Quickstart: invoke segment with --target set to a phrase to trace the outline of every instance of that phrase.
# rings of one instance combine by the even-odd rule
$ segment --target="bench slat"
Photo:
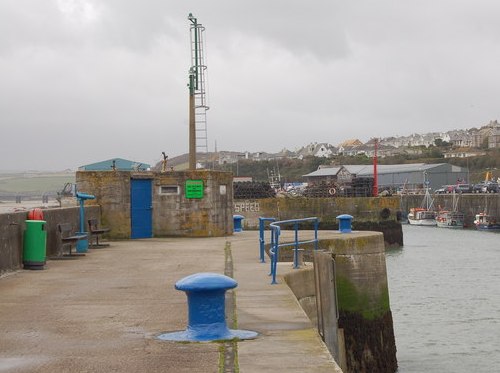
[[[61,256],[80,256],[86,254],[79,253],[73,254],[71,250],[71,246],[81,240],[89,238],[86,234],[74,234],[72,225],[69,223],[58,223],[58,229],[60,233],[61,237],[61,242],[62,246],[61,250],[63,251],[65,246],[69,246],[69,251],[68,255],[61,253]]]
[[[109,246],[109,244],[100,244],[99,241],[99,236],[110,231],[110,228],[104,227],[98,227],[98,220],[96,219],[88,219],[88,223],[89,231],[91,238],[90,242],[92,247],[97,248]],[[93,244],[92,245],[92,237],[95,237],[97,243]]]

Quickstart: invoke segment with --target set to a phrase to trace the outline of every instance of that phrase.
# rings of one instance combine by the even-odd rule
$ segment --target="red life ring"
[[[28,220],[44,220],[42,209],[38,208],[34,208],[28,212]]]

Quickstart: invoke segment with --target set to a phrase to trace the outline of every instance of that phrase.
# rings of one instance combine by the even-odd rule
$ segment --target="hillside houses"
[[[429,133],[427,134],[413,134],[408,136],[384,138],[380,139],[380,145],[391,146],[395,148],[408,147],[414,147],[423,146],[428,147],[435,144],[435,142],[438,138],[449,143],[450,137],[447,133]]]
[[[485,151],[483,151],[466,147],[462,147],[460,148],[455,148],[450,151],[443,153],[444,158],[463,158],[481,156],[487,155]]]
[[[481,127],[462,130],[454,130],[446,132],[435,132],[424,134],[412,134],[408,136],[394,136],[378,139],[378,145],[377,156],[381,158],[403,154],[412,155],[419,155],[424,153],[424,149],[440,143],[450,145],[450,149],[443,153],[445,158],[461,158],[484,155],[486,149],[500,149],[500,124],[496,119]],[[350,156],[364,155],[368,157],[374,157],[374,138],[365,143],[357,139],[350,139],[342,142],[337,146],[324,142],[314,142],[292,151],[285,148],[276,153],[268,153],[263,151],[255,152],[243,151],[245,152],[223,151],[212,153],[209,157],[213,163],[221,165],[235,163],[242,160],[266,161],[284,158],[290,158],[303,159],[311,156],[323,158],[330,158],[337,155]]]
[[[296,152],[297,158],[302,159],[307,156],[312,156],[324,158],[327,158],[332,156],[338,154],[338,149],[332,145],[327,143],[320,143],[314,142],[300,149]]]
[[[500,124],[497,119],[478,129],[476,127],[469,130],[454,130],[442,133],[414,134],[409,136],[381,138],[379,144],[384,145],[392,146],[396,148],[411,147],[419,147],[423,146],[428,147],[436,144],[436,140],[440,139],[443,142],[451,144],[453,148],[490,148],[488,149],[500,148]],[[470,152],[472,154],[478,152]]]
[[[491,121],[488,125],[484,126],[479,129],[471,131],[471,146],[479,148],[482,147],[486,147],[489,149],[500,148],[500,125],[496,119],[495,121]]]
[[[458,148],[462,147],[466,147],[468,148],[472,146],[473,142],[473,138],[472,134],[471,134],[466,131],[453,131],[455,132],[450,135],[450,139],[448,142],[452,144],[452,146]]]

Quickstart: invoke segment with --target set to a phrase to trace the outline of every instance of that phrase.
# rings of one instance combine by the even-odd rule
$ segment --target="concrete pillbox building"
[[[232,173],[203,170],[162,172],[144,171],[127,171],[109,170],[105,171],[76,171],[77,191],[94,195],[97,199],[87,201],[86,204],[100,204],[102,224],[111,228],[109,238],[143,238],[173,236],[184,237],[210,237],[230,235],[233,229],[232,214],[233,202]]]

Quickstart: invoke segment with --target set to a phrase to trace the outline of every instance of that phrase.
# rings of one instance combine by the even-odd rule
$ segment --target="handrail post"
[[[263,263],[265,262],[264,253],[264,227],[265,221],[262,219],[264,218],[259,217],[259,232],[260,252],[260,262]]]
[[[273,222],[277,219],[273,218],[259,217],[259,233],[260,253],[260,261],[261,263],[265,263],[265,225],[266,221]],[[273,242],[273,237],[271,233],[271,247]]]
[[[269,254],[270,254],[270,270],[269,275],[271,276],[273,272],[273,258],[275,247],[274,248],[275,236],[275,228],[271,227],[271,238]]]
[[[274,231],[275,236],[274,241],[274,245],[272,259],[272,266],[271,264],[272,272],[272,280],[271,284],[277,284],[276,277],[277,268],[277,264],[279,252],[279,239],[280,229],[281,228],[277,227]]]
[[[315,243],[315,250],[318,250],[318,233],[319,221],[317,217],[314,223],[314,231]]]
[[[298,222],[295,222],[294,226],[295,236],[294,256],[294,263],[293,268],[295,269],[299,268],[298,261],[298,251],[299,247],[298,240]]]

